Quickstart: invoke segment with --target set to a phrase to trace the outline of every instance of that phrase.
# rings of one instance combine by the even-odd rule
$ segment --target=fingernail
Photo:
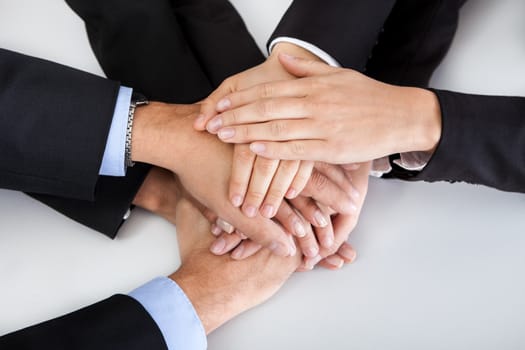
[[[211,120],[208,123],[206,127],[207,131],[211,133],[216,133],[222,126],[223,125],[222,118],[218,117],[216,117]]]
[[[278,256],[286,257],[290,255],[290,251],[288,247],[283,244],[279,242],[275,242],[274,240],[268,247],[269,250],[274,254]]]
[[[218,137],[223,140],[233,138],[231,137],[235,136],[235,130],[232,128],[224,128],[218,131]]]
[[[295,222],[293,225],[294,231],[296,236],[298,237],[302,237],[306,236],[306,231],[303,225],[299,221],[295,221]]]
[[[250,150],[254,153],[258,154],[263,153],[266,151],[266,147],[264,144],[258,143],[254,143],[250,144]]]
[[[243,199],[243,197],[239,195],[236,195],[232,197],[232,203],[234,207],[238,207],[242,205]]]
[[[312,270],[315,266],[316,265],[322,260],[322,257],[319,255],[316,256],[312,258],[310,258],[306,260],[305,264],[309,270]]]
[[[226,246],[226,242],[223,238],[219,238],[213,243],[210,249],[212,253],[213,253],[217,255],[223,254],[222,253]]]
[[[304,251],[305,256],[309,258],[314,258],[319,254],[319,250],[314,246],[309,246],[311,247],[307,247]]]
[[[334,242],[334,241],[333,237],[329,236],[327,236],[323,238],[321,244],[324,248],[329,248],[333,246]]]
[[[297,195],[297,191],[295,189],[291,188],[290,188],[286,194],[286,198],[290,199],[294,199]]]
[[[205,120],[205,116],[202,114],[200,114],[195,120],[195,125],[198,127],[203,127],[204,122]]]
[[[275,209],[274,208],[272,205],[267,204],[263,206],[262,213],[263,216],[270,219],[271,218],[274,216]]]
[[[215,236],[216,236],[220,235],[222,231],[216,224],[212,224],[211,229],[212,234]]]
[[[350,246],[345,244],[338,250],[338,254],[340,255],[349,262],[351,263],[352,262],[355,260],[357,255],[355,250],[350,247]]]
[[[343,266],[344,262],[340,257],[336,256],[330,256],[325,259],[326,262],[331,265],[335,267],[340,268]]]
[[[328,222],[322,212],[318,210],[314,213],[314,217],[319,227],[323,227],[321,228],[328,226]]]
[[[232,258],[235,259],[241,259],[244,252],[244,247],[242,244],[237,247],[231,255]]]
[[[231,107],[231,102],[229,99],[225,98],[219,101],[217,105],[217,110],[221,112],[225,110],[226,110]]]
[[[248,238],[244,233],[238,230],[236,230],[236,232],[242,240],[244,240]]]
[[[216,222],[217,226],[223,230],[224,231],[230,234],[234,232],[235,229],[233,225],[232,225],[226,221],[220,218],[218,218]]]
[[[351,197],[355,199],[359,199],[361,195],[360,196],[360,192],[355,189],[352,189],[351,194],[350,192]]]

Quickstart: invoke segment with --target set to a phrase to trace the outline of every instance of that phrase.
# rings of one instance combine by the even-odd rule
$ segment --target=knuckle
[[[315,189],[319,191],[323,191],[327,187],[328,183],[328,180],[325,176],[318,172],[314,172],[311,177],[311,180],[313,185]]]
[[[276,138],[286,134],[286,126],[284,122],[282,121],[275,121],[269,124],[270,128],[270,133],[273,137],[277,137]]]
[[[275,166],[277,161],[258,157],[256,163],[256,171],[260,173],[264,176],[274,175],[273,174],[275,170]]]
[[[292,154],[298,156],[303,156],[306,152],[305,148],[303,143],[299,142],[292,142],[290,146]]]
[[[270,100],[261,100],[257,103],[257,107],[259,112],[262,116],[267,117],[271,115],[274,109],[274,103]]]
[[[246,202],[253,204],[262,203],[262,202],[265,197],[266,193],[264,193],[258,190],[250,190],[248,194],[248,197]]]
[[[260,91],[259,91],[261,99],[262,98],[269,98],[273,96],[273,88],[272,84],[268,83],[265,83],[260,86]]]

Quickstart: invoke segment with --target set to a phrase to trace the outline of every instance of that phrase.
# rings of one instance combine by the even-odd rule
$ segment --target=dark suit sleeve
[[[419,173],[414,173],[407,178],[414,180],[437,181],[461,181],[493,187],[504,191],[525,192],[525,98],[521,97],[488,96],[472,95],[446,91],[434,90],[440,102],[442,115],[442,138],[432,158],[424,170]],[[399,168],[400,177],[407,177]]]
[[[39,349],[68,350],[90,350],[94,349],[101,350],[159,350],[168,349],[161,332],[155,322],[139,302],[129,296],[121,295],[116,295],[110,298],[67,315],[0,337],[0,349],[11,350]]]
[[[9,189],[33,192],[85,200],[93,200],[106,141],[114,110],[119,84],[90,74],[43,60],[0,49],[0,187]]]
[[[285,14],[271,37],[270,42],[279,37],[291,37],[311,43],[329,54],[339,62],[343,67],[355,69],[361,71],[365,69],[369,54],[374,46],[383,25],[395,4],[395,0],[340,1],[295,0]]]

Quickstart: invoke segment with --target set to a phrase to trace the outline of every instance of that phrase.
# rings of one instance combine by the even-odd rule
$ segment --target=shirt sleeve
[[[329,54],[315,45],[305,41],[294,38],[286,37],[278,37],[270,43],[269,48],[270,53],[275,45],[281,42],[284,42],[294,44],[306,50],[315,55],[328,64],[333,67],[341,67],[339,62]],[[409,152],[400,154],[400,160],[394,160],[394,163],[407,170],[414,171],[422,171],[428,163],[433,153],[431,152]],[[380,159],[374,160],[371,171],[371,175],[377,177],[381,177],[382,175],[390,172],[392,169],[387,156]]]
[[[201,322],[192,304],[180,287],[171,279],[164,277],[159,277],[144,285],[132,291],[129,295],[143,305],[156,323],[161,331],[169,350],[205,350],[207,347],[207,340],[205,331]]]
[[[125,167],[125,147],[127,127],[128,117],[132,94],[132,89],[127,87],[121,86],[119,92],[107,141],[102,161],[101,167],[99,171],[99,175],[120,177],[125,176],[126,172]]]

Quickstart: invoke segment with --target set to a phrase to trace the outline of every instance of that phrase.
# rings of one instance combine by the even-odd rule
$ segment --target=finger
[[[352,198],[341,188],[318,170],[314,169],[310,178],[305,188],[301,194],[304,196],[310,197],[322,204],[330,208],[339,213],[349,214],[357,212],[357,207]]]
[[[261,213],[264,217],[271,218],[276,214],[276,209],[280,207],[285,195],[288,191],[300,167],[300,161],[280,161],[276,172],[271,183],[261,208]]]
[[[329,66],[328,64],[316,61],[304,59],[286,54],[279,54],[279,60],[282,65],[289,73],[298,77],[305,77],[317,75],[327,74],[339,71],[339,69]]]
[[[318,207],[312,199],[304,197],[299,197],[291,201],[291,202],[296,209],[306,218],[306,215],[313,216],[313,221],[319,223],[320,220],[322,224],[327,224],[320,227],[314,227],[314,232],[317,239],[321,247],[325,250],[333,248],[335,238],[334,237],[334,233],[330,218],[326,218],[326,216]],[[327,222],[323,222],[324,219]]]
[[[200,210],[203,215],[208,221],[210,223],[214,223],[217,219],[218,218],[216,214],[208,208],[202,207],[202,210]]]
[[[234,234],[223,233],[211,244],[210,250],[213,254],[218,255],[223,255],[229,252],[237,246],[241,241],[240,235]]]
[[[304,255],[308,257],[313,257],[318,255],[319,249],[315,235],[310,224],[293,208],[286,202],[283,202],[276,216],[276,218],[286,230],[293,233],[296,237],[300,248]]]
[[[349,171],[354,171],[359,169],[361,165],[360,163],[351,163],[347,164],[340,165],[342,166],[344,170]]]
[[[250,180],[256,156],[249,148],[249,146],[244,144],[235,145],[234,150],[232,173],[230,178],[229,193],[229,197],[232,203],[236,207],[240,207],[244,201]]]
[[[313,269],[323,258],[319,255],[316,256],[312,258],[310,258],[305,257],[303,260],[303,261],[299,268],[301,272],[302,271],[309,271]]]
[[[344,245],[355,226],[357,222],[357,216],[349,215],[343,215],[339,214],[332,217],[332,223],[334,231],[334,243],[332,247],[327,249],[323,247],[322,248],[319,254],[323,257],[327,257],[336,253],[340,247]]]
[[[344,242],[338,250],[337,253],[345,262],[346,263],[352,263],[356,260],[357,256],[357,252],[355,250],[349,243],[345,242]]]
[[[218,218],[215,223],[217,227],[221,229],[223,231],[229,234],[233,233],[235,230],[234,226],[229,223],[223,219],[222,218]]]
[[[345,169],[344,167],[326,163],[324,162],[317,162],[315,165],[316,170],[317,170],[325,176],[332,182],[334,183],[347,194],[355,200],[359,200],[360,196],[360,193],[352,183],[351,175],[351,171]]]
[[[231,126],[259,123],[281,119],[301,119],[313,114],[306,104],[303,98],[287,98],[279,97],[277,98],[256,100],[249,104],[239,106],[233,109],[228,110],[212,118],[208,123],[206,127],[210,133],[217,133],[220,129]],[[225,99],[220,102],[230,105],[229,99]]]
[[[302,140],[315,140],[320,139],[319,130],[311,119],[291,119],[293,120],[284,119],[265,122],[264,123],[230,126],[223,128],[218,131],[218,136],[223,142],[232,143],[247,143],[255,141],[279,141]]]
[[[337,270],[343,267],[343,266],[345,262],[338,254],[334,254],[324,259],[319,263],[321,266],[331,270]]]
[[[316,140],[300,140],[277,142],[258,141],[250,144],[250,150],[257,155],[272,159],[291,160],[322,161],[334,163],[331,156],[326,153],[326,141],[314,139]]]
[[[279,160],[274,160],[261,157],[257,157],[253,166],[253,170],[245,200],[242,209],[245,215],[251,218],[255,217],[265,197],[275,173],[279,165]],[[272,217],[276,214],[272,212]]]
[[[296,197],[303,191],[307,184],[309,180],[313,170],[314,162],[308,161],[301,161],[299,168],[286,194],[286,198],[291,199]]]
[[[236,260],[242,260],[247,258],[255,254],[262,249],[261,245],[250,240],[245,240],[232,252],[231,257]]]
[[[279,98],[300,98],[308,95],[311,91],[311,85],[307,84],[304,80],[294,80],[290,81],[285,81],[269,82],[257,85],[243,90],[232,92],[226,96],[217,103],[217,111],[222,112],[250,104],[257,102],[255,101]]]
[[[275,218],[287,231],[292,233],[295,236],[299,238],[307,235],[309,224],[293,207],[285,201],[283,201],[275,217]]]
[[[219,100],[220,100],[225,96],[234,91],[234,78],[228,78],[211,94],[203,101],[201,103],[201,109],[199,114],[196,118],[193,125],[195,129],[200,131],[204,131],[209,120],[214,117],[218,113],[216,107]]]
[[[289,201],[300,213],[307,221],[316,227],[327,227],[330,221],[330,217],[323,212],[314,201],[307,197],[303,196],[299,196]]]

